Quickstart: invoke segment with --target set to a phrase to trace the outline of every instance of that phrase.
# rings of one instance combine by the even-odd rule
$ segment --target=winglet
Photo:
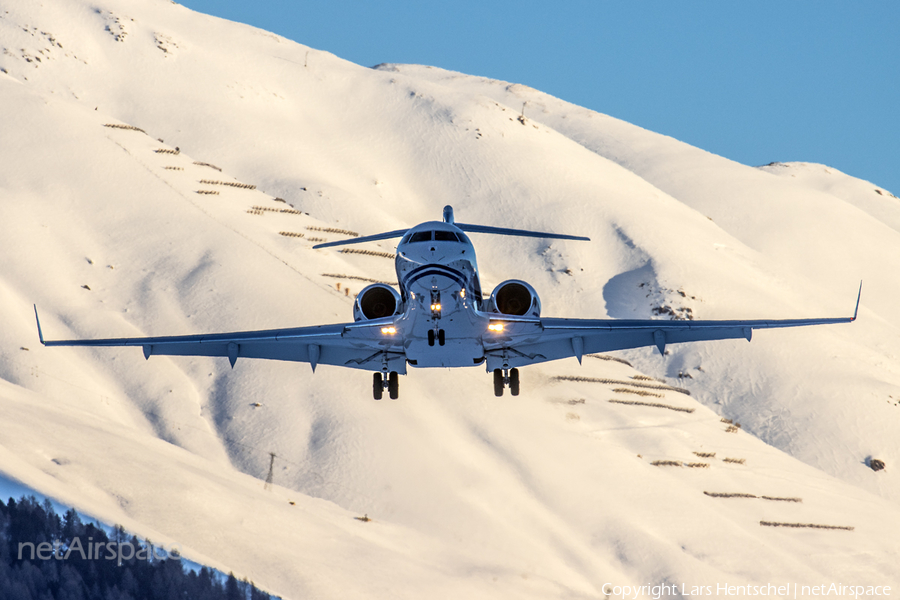
[[[861,279],[856,305],[853,317],[849,320],[851,320],[851,322],[856,320],[858,313],[859,305],[861,297],[862,284],[862,280]]]
[[[35,314],[40,343],[43,345],[46,345],[44,340],[38,314],[37,308],[35,303],[34,308]]]

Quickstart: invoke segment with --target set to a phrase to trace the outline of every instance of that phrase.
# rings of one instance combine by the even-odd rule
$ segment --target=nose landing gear
[[[519,396],[520,384],[518,368],[510,369],[496,369],[493,371],[494,395],[500,398],[503,394],[504,388],[508,385],[511,395],[515,396]]]
[[[445,346],[445,332],[443,329],[439,329],[436,333],[435,330],[428,330],[428,342],[429,346],[434,346],[436,340],[440,346]]]
[[[385,376],[380,372],[373,373],[373,396],[375,400],[382,400],[384,389],[387,389],[391,399],[397,399],[399,396],[399,378],[397,372],[392,371]]]

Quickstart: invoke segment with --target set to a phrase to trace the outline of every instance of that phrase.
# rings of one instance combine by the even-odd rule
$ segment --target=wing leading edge
[[[146,359],[153,355],[228,357],[233,368],[237,358],[257,358],[310,363],[313,370],[320,364],[324,364],[369,370],[380,370],[386,359],[390,370],[405,374],[406,370],[405,354],[401,342],[381,334],[381,328],[394,325],[394,318],[389,318],[353,323],[242,332],[177,336],[95,339],[44,340],[36,306],[35,313],[40,341],[45,346],[142,347]]]
[[[490,315],[491,322],[504,324],[503,332],[484,339],[488,370],[502,366],[517,367],[575,356],[580,362],[584,354],[651,346],[656,346],[663,355],[667,344],[700,341],[752,338],[752,330],[843,323],[856,321],[861,295],[861,284],[853,317],[762,320],[690,321],[541,318]],[[35,314],[40,341],[44,346],[142,347],[145,359],[153,355],[227,357],[233,367],[238,357],[269,359],[309,363],[314,370],[319,363],[373,371],[386,369],[405,375],[407,364],[402,338],[385,335],[381,329],[395,325],[393,317],[353,323],[282,329],[179,336],[58,340],[45,340],[35,305]]]
[[[558,318],[506,318],[501,315],[491,316],[491,322],[504,323],[504,334],[497,337],[488,352],[488,358],[500,356],[504,351],[507,364],[515,367],[575,356],[580,361],[584,354],[654,346],[664,355],[667,344],[676,343],[745,338],[750,342],[753,330],[844,323],[853,322],[857,318],[862,285],[861,284],[853,316],[849,317],[772,320],[675,321],[655,320],[620,320],[616,319],[598,320]]]

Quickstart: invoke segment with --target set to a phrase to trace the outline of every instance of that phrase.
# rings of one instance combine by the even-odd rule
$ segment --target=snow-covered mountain
[[[748,167],[522,86],[419,66],[383,65],[368,69],[257,29],[199,14],[165,0],[11,0],[0,6],[0,253],[0,470],[8,479],[161,543],[181,544],[187,557],[230,571],[284,597],[602,598],[612,585],[676,584],[689,597],[694,586],[836,582],[900,586],[900,480],[896,472],[900,415],[900,318],[893,307],[900,293],[900,200],[880,187],[823,166],[798,163]],[[860,278],[865,281],[859,321],[848,325],[756,333],[753,340],[671,346],[668,357],[650,349],[524,369],[522,396],[497,399],[483,370],[413,370],[401,383],[401,400],[373,402],[366,372],[261,362],[155,357],[146,364],[139,350],[46,349],[38,344],[31,304],[38,303],[47,337],[157,335],[306,325],[351,320],[352,295],[370,280],[393,281],[392,261],[386,257],[310,249],[316,240],[391,230],[438,218],[444,204],[452,204],[460,221],[588,235],[592,243],[474,237],[486,290],[508,277],[528,280],[539,291],[547,316],[644,317],[667,312],[707,319],[849,316]],[[854,529],[785,528],[762,523],[817,524]],[[367,248],[388,254],[394,247],[386,241]],[[866,465],[874,457],[888,466],[877,473]]]

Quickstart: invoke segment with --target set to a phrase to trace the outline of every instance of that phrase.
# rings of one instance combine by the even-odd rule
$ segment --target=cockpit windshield
[[[410,243],[422,242],[431,241],[433,232],[431,231],[421,231],[413,233],[410,237],[408,241]]]
[[[419,231],[406,235],[401,241],[401,243],[411,243],[435,241],[444,242],[468,242],[465,236],[452,231],[442,230],[434,231]]]
[[[434,237],[435,241],[447,241],[456,242],[460,241],[458,237],[455,232],[449,231],[443,231],[439,230],[434,232]]]

